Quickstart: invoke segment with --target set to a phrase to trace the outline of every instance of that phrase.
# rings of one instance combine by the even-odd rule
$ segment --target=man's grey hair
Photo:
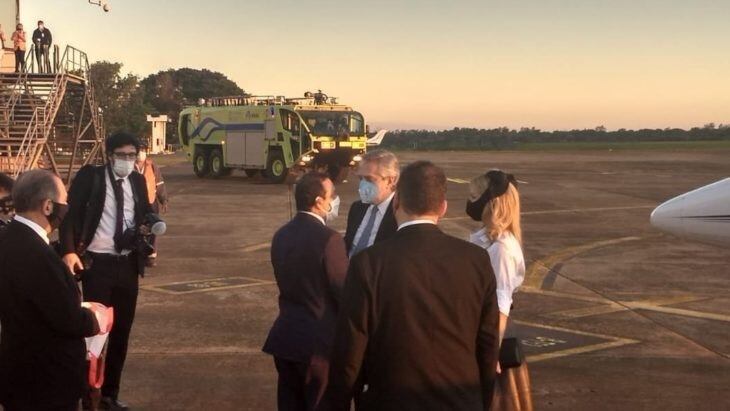
[[[11,195],[15,209],[17,213],[40,210],[45,200],[49,199],[53,201],[58,198],[59,194],[56,181],[56,175],[49,171],[37,169],[25,172],[21,174],[15,183]]]
[[[398,178],[400,174],[399,162],[395,154],[387,150],[381,149],[375,149],[377,150],[370,151],[363,155],[362,161],[367,162],[374,163],[378,165],[379,170],[383,177],[394,177]]]

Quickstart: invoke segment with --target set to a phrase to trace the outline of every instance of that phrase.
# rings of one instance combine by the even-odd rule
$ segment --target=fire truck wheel
[[[215,149],[211,151],[209,159],[210,167],[210,175],[214,178],[218,178],[230,175],[231,171],[229,168],[225,167],[222,153],[220,149]]]
[[[205,177],[209,174],[210,170],[210,160],[208,154],[205,150],[196,150],[196,152],[193,161],[193,165],[195,174],[199,177]]]
[[[282,183],[286,178],[288,171],[284,157],[282,152],[278,150],[272,150],[269,154],[268,165],[266,171],[266,176],[271,182],[276,183]]]

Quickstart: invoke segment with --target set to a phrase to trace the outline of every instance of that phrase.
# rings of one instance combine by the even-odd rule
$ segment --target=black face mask
[[[487,190],[483,193],[481,197],[475,201],[467,200],[466,207],[466,214],[475,221],[481,221],[484,209],[488,203],[492,199]]]
[[[51,214],[46,217],[50,225],[53,230],[59,228],[68,211],[68,204],[61,204],[56,202],[52,202],[53,206],[53,210]]]
[[[466,214],[475,221],[482,221],[482,216],[485,208],[489,202],[496,198],[505,194],[511,182],[516,188],[517,182],[514,176],[499,170],[492,170],[486,173],[489,182],[489,186],[481,196],[476,201],[467,200],[466,207]]]
[[[4,197],[0,198],[0,214],[9,214],[14,211],[13,210],[13,204],[12,199],[9,195]]]

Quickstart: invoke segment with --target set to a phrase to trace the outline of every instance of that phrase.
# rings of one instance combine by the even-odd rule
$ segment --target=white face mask
[[[330,209],[327,213],[325,217],[325,222],[329,224],[330,223],[334,221],[338,216],[339,214],[340,200],[339,195],[332,200],[332,201],[330,205]]]
[[[113,170],[117,177],[122,178],[126,178],[131,174],[134,169],[135,165],[135,160],[124,160],[114,159],[113,164]]]
[[[147,153],[144,151],[140,151],[138,154],[138,159],[141,161],[145,161],[147,157]]]

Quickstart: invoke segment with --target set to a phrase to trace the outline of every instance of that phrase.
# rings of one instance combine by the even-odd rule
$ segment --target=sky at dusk
[[[326,1],[320,0],[239,1],[233,0],[109,0],[113,11],[105,13],[85,0],[21,0],[21,19],[29,32],[39,18],[45,20],[58,45],[72,44],[88,52],[90,59],[123,62],[124,70],[143,76],[163,69],[184,67],[205,68],[224,73],[249,93],[295,96],[319,88],[362,112],[375,128],[534,127],[549,130],[604,126],[609,129],[687,127],[730,122],[730,1],[618,0],[453,1],[411,0]]]

